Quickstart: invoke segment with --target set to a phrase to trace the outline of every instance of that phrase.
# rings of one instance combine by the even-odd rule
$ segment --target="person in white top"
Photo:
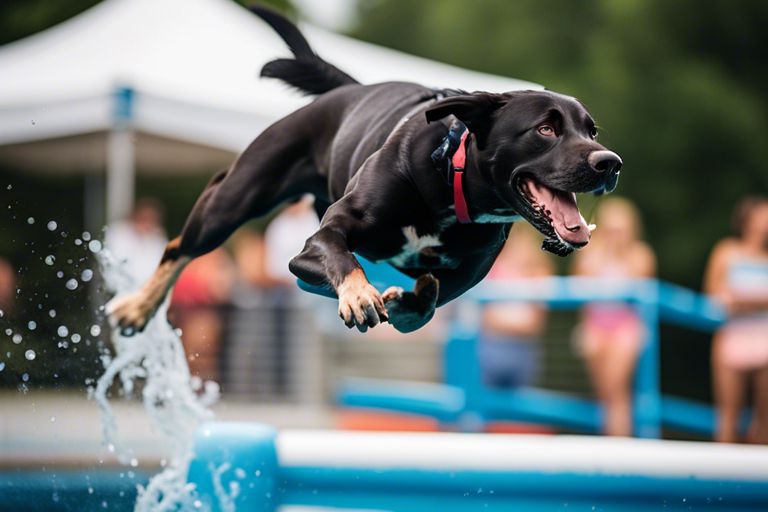
[[[312,206],[314,200],[312,196],[306,196],[294,204],[287,206],[268,226],[265,233],[266,255],[266,272],[270,278],[289,284],[295,283],[296,278],[290,272],[288,268],[289,261],[301,252],[307,239],[315,233],[319,227],[319,221]]]
[[[126,220],[116,222],[108,226],[105,235],[105,246],[119,262],[123,264],[123,270],[131,279],[134,289],[138,289],[152,274],[161,258],[168,240],[162,224],[163,220],[163,210],[159,202],[150,198],[144,198],[137,201],[134,210]]]

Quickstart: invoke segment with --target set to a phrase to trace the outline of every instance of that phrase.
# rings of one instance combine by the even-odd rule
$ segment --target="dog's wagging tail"
[[[614,190],[622,164],[621,158],[598,142],[595,122],[585,107],[575,98],[547,91],[473,92],[432,88],[409,82],[389,82],[365,85],[318,56],[292,21],[262,6],[251,10],[273,28],[286,43],[294,57],[274,60],[263,66],[262,76],[279,79],[314,99],[266,128],[234,162],[211,180],[197,199],[179,236],[172,241],[153,276],[135,294],[114,298],[107,307],[111,319],[126,335],[143,330],[189,261],[218,247],[241,225],[311,193],[322,224],[289,263],[290,272],[311,285],[327,287],[339,297],[339,316],[346,325],[364,331],[386,321],[403,333],[420,328],[432,318],[436,308],[467,292],[487,274],[505,242],[513,222],[526,220],[545,236],[544,249],[563,256],[589,243],[591,229],[579,211],[576,193],[605,193]],[[369,281],[356,256],[388,264],[417,280],[413,290],[392,288],[380,293]],[[457,218],[455,193],[458,182],[462,200],[461,223]]]
[[[295,25],[281,15],[263,6],[250,6],[251,11],[260,17],[266,22],[280,35],[294,55],[295,59],[274,59],[263,66],[260,73],[262,77],[276,78],[282,80],[305,94],[312,95],[319,95],[341,86],[351,84],[360,84],[357,80],[321,58],[314,52],[308,42]]]

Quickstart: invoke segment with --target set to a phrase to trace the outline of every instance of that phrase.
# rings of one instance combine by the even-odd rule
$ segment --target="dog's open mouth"
[[[555,189],[541,183],[531,176],[527,175],[520,177],[517,181],[518,191],[528,204],[531,210],[523,213],[528,221],[547,237],[543,245],[544,249],[557,255],[564,256],[585,245],[589,242],[593,226],[588,225],[578,209],[575,193]]]

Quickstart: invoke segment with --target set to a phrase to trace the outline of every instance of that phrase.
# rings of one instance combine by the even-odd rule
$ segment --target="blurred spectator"
[[[584,310],[579,332],[581,348],[591,380],[604,410],[604,432],[609,435],[624,436],[632,435],[632,383],[635,366],[645,334],[643,325],[635,310],[626,304],[601,302],[588,305]],[[624,199],[614,197],[603,200],[597,212],[597,228],[589,245],[575,256],[573,270],[575,275],[616,280],[654,277],[656,270],[655,257],[651,249],[641,239],[642,228],[639,213],[633,204]]]
[[[249,288],[267,288],[275,284],[266,271],[266,245],[263,233],[250,227],[244,227],[237,231],[232,238],[232,244],[233,258],[239,280],[236,284],[244,288],[243,293],[248,293]]]
[[[319,227],[319,221],[313,207],[313,196],[306,196],[287,206],[270,223],[263,234],[252,228],[241,229],[233,239],[234,258],[239,276],[233,295],[234,311],[225,359],[231,381],[227,389],[236,389],[270,398],[294,396],[301,377],[296,372],[303,360],[300,354],[306,354],[305,344],[309,338],[304,325],[296,324],[306,317],[308,295],[300,293],[294,276],[288,270],[289,261],[302,250],[306,241]],[[244,362],[243,357],[254,357],[254,353],[259,361]]]
[[[182,329],[182,338],[189,363],[191,373],[203,379],[217,380],[219,371],[219,358],[223,333],[222,307],[228,304],[234,276],[233,266],[230,258],[225,249],[219,248],[191,261],[181,274],[173,289],[169,315],[173,324]]]
[[[288,268],[289,261],[303,250],[306,240],[316,232],[319,227],[319,220],[313,208],[314,199],[310,196],[305,196],[295,203],[287,206],[269,225],[265,233],[265,260],[267,276],[274,281],[287,285],[294,289],[296,278],[290,272]]]
[[[0,309],[3,313],[0,316],[1,317],[7,314],[12,307],[13,303],[15,288],[15,275],[13,267],[8,261],[0,257]]]
[[[541,351],[540,338],[545,328],[547,312],[543,305],[519,302],[491,304],[483,310],[483,325],[478,347],[483,382],[490,387],[507,388],[532,385],[538,377],[541,365]],[[533,229],[526,224],[518,222],[485,280],[504,282],[517,279],[547,277],[553,274],[552,260],[539,248],[539,242]]]
[[[151,276],[158,264],[165,249],[167,239],[163,226],[163,209],[159,201],[151,198],[142,198],[137,201],[133,211],[127,220],[114,223],[108,227],[105,236],[105,245],[120,262],[124,262],[123,269],[133,282],[133,286],[136,290]]]
[[[722,442],[736,442],[739,437],[739,418],[747,393],[749,378],[752,376],[754,408],[748,438],[754,442],[768,443],[768,197],[754,197],[743,200],[736,210],[733,225],[735,236],[719,242],[711,253],[705,277],[705,291],[724,304],[729,314],[729,321],[714,335],[712,353],[714,391],[718,412],[716,439]]]

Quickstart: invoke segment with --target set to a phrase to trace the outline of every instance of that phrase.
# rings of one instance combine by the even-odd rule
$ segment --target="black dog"
[[[591,232],[577,208],[574,192],[610,192],[615,186],[622,159],[595,141],[597,133],[593,119],[576,99],[555,93],[532,91],[496,93],[430,89],[416,84],[396,82],[364,86],[317,56],[293,23],[269,10],[253,9],[280,34],[296,57],[266,63],[261,75],[280,79],[318,99],[265,129],[229,169],[215,176],[197,201],[180,236],[170,242],[155,274],[137,294],[112,301],[109,310],[125,335],[143,329],[188,261],[221,245],[244,221],[266,214],[282,204],[311,192],[322,225],[290,263],[290,270],[305,282],[332,287],[339,299],[339,313],[346,325],[364,330],[386,320],[403,333],[417,329],[429,321],[437,307],[459,296],[484,278],[506,238],[513,221],[523,218],[545,235],[544,249],[563,256],[588,243]],[[413,291],[392,288],[381,294],[367,281],[354,252],[374,261],[385,261],[418,280]]]

